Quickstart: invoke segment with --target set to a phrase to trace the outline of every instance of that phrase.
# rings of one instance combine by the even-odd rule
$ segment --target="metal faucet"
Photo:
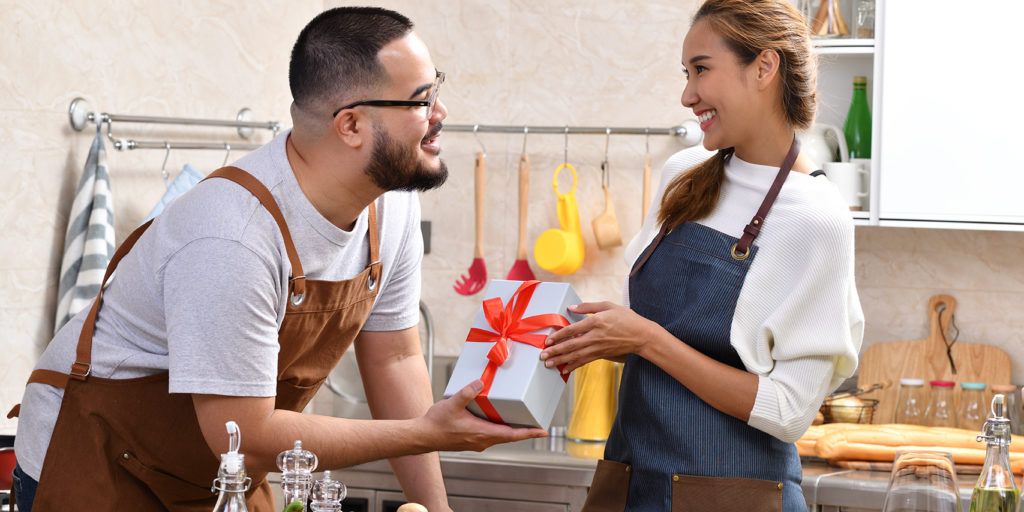
[[[432,322],[432,316],[425,302],[421,300],[419,303],[419,308],[423,324],[426,329],[426,362],[431,389],[433,386],[434,354],[434,349],[435,337]],[[337,396],[349,402],[364,404],[366,403],[365,397],[357,397],[340,389],[328,376],[323,385]]]

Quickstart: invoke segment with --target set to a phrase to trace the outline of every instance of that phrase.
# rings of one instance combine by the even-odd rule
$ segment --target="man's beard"
[[[444,183],[449,175],[445,162],[439,159],[438,169],[434,170],[428,168],[419,160],[415,149],[398,143],[382,129],[374,128],[374,149],[369,163],[364,171],[371,179],[374,184],[383,190],[424,191],[438,187]],[[437,135],[442,128],[439,122],[424,139],[429,139]]]

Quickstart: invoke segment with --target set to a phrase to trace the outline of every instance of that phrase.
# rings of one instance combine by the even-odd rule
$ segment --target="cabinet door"
[[[880,158],[880,219],[899,219],[1024,224],[1024,160],[1020,154],[1024,144],[1024,105],[1020,66],[1020,20],[1024,18],[1024,1],[971,2],[936,0],[926,2],[897,0],[883,2],[881,54],[881,108],[875,105],[876,122],[881,122],[881,143],[874,154]]]

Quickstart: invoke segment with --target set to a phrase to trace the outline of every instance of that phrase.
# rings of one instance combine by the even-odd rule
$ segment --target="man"
[[[112,262],[118,273],[90,311],[83,311],[59,331],[38,364],[25,393],[16,444],[21,511],[34,506],[41,512],[83,503],[96,510],[125,506],[138,510],[210,510],[213,496],[208,489],[217,471],[217,454],[227,451],[226,421],[234,420],[243,432],[241,450],[254,485],[248,494],[251,511],[267,511],[272,506],[264,472],[276,470],[275,456],[298,439],[319,456],[321,468],[341,467],[388,457],[408,499],[425,504],[432,512],[449,510],[435,450],[479,450],[494,444],[544,435],[540,429],[513,429],[474,418],[464,408],[481,388],[479,381],[434,406],[417,330],[422,247],[416,191],[441,186],[447,175],[438,140],[447,110],[437,96],[444,79],[405,16],[378,8],[336,8],[320,14],[299,34],[290,63],[293,129],[208,179],[174,202],[153,223],[130,236]],[[360,421],[298,413],[353,341],[374,420]]]

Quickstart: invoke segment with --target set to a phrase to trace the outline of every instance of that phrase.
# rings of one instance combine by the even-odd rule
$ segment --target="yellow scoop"
[[[549,229],[542,233],[535,243],[534,256],[537,263],[541,268],[558,275],[568,275],[579,269],[582,264],[584,256],[584,247],[580,224],[580,218],[575,193],[577,186],[577,173],[572,165],[566,163],[561,165],[556,169],[553,180],[553,187],[558,198],[557,203],[557,213],[561,229]],[[563,167],[569,169],[573,177],[573,185],[571,190],[565,194],[559,193],[558,176]]]

